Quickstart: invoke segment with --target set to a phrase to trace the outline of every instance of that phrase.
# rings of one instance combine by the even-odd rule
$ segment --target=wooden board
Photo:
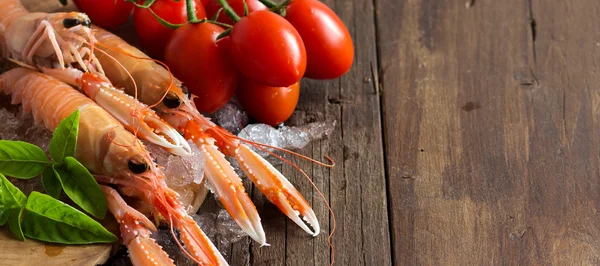
[[[0,250],[2,250],[0,257],[0,265],[5,266],[20,266],[43,265],[61,265],[84,266],[92,266],[104,263],[109,257],[111,248],[110,245],[93,245],[71,246],[43,244],[34,240],[29,240],[22,242],[16,240],[8,230],[0,230]]]
[[[600,205],[599,152],[600,38],[598,31],[600,20],[594,19],[600,10],[600,2],[592,0],[519,0],[435,1],[409,0],[376,0],[379,56],[381,72],[386,161],[390,203],[394,263],[398,265],[598,265],[600,261],[600,230],[598,213]]]

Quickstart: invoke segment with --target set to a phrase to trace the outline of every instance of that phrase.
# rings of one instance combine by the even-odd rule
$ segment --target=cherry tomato
[[[230,35],[231,41],[230,54],[238,70],[246,77],[258,83],[270,86],[289,86],[298,82],[304,74],[306,67],[306,52],[299,34],[290,23],[280,16],[267,10],[260,10],[241,18],[233,27]]]
[[[238,81],[239,74],[231,62],[228,53],[230,41],[228,37],[215,42],[216,38],[224,29],[211,23],[201,23],[197,24],[187,24],[177,29],[168,41],[165,52],[165,62],[176,77],[182,81],[192,94],[199,96],[195,100],[196,106],[200,111],[212,113],[225,105],[234,94]]]
[[[173,34],[174,30],[162,25],[153,15],[150,9],[158,16],[164,20],[172,24],[181,24],[188,21],[187,14],[186,1],[162,0],[156,0],[150,7],[145,9],[137,7],[134,11],[134,25],[139,37],[141,45],[146,49],[148,53],[158,59],[163,59],[164,55],[164,50],[169,37]],[[194,0],[196,15],[199,20],[206,17],[204,9],[200,0]]]
[[[344,24],[340,19],[329,7],[317,0],[293,0],[287,5],[285,18],[294,26],[301,36],[305,46],[307,55],[307,67],[305,76],[310,78],[321,79],[331,79],[336,78],[344,74],[351,68],[354,57],[354,48],[350,34]]]
[[[251,80],[243,78],[239,86],[236,94],[243,108],[247,111],[249,115],[261,122],[267,124],[274,126],[280,124],[289,118],[295,110],[299,98],[300,86],[300,81],[288,87],[273,87],[262,85]]]
[[[212,18],[222,7],[217,0],[203,0],[204,7],[208,18]],[[268,8],[257,0],[245,0],[246,3],[248,7],[248,14],[259,10],[265,10]],[[243,2],[244,0],[227,0],[227,2],[239,16],[243,16],[244,12]],[[224,13],[226,12],[221,11],[218,17],[217,21],[231,25],[235,23]]]
[[[88,15],[93,24],[97,25],[103,28],[113,29],[122,24],[127,20],[132,11],[134,6],[132,3],[128,3],[123,0],[73,0],[79,10]]]

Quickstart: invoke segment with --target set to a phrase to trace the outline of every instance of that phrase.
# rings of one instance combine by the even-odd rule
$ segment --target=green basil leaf
[[[11,215],[10,212],[12,208],[24,206],[28,198],[3,175],[0,173],[0,225],[4,225],[8,221],[8,217]]]
[[[17,141],[0,140],[0,173],[17,178],[28,179],[36,176],[41,173],[46,166],[53,162],[48,160],[46,155],[39,147],[29,143]]]
[[[77,142],[78,131],[79,127],[79,120],[80,114],[79,110],[77,110],[66,118],[62,120],[55,130],[49,147],[50,154],[53,159],[58,163],[62,163],[64,158],[70,156],[74,156]]]
[[[57,199],[60,197],[61,191],[62,190],[60,180],[55,173],[53,168],[56,164],[50,167],[46,167],[42,173],[42,184],[47,194]]]
[[[107,230],[99,223],[78,210],[47,195],[32,191],[27,202],[25,213],[22,220],[22,228],[24,235],[30,238],[48,242],[66,244],[80,244],[103,243],[109,243],[117,241],[117,237]]]
[[[102,219],[106,214],[107,208],[105,196],[100,187],[94,178],[85,167],[72,157],[66,157],[63,164],[60,168],[54,167],[55,174],[57,175],[60,180],[63,189],[69,198],[84,210],[98,218]]]
[[[8,219],[10,215],[10,210],[6,210],[2,209],[4,210],[0,210],[0,226],[1,226],[7,223]]]
[[[19,206],[21,207],[16,207],[12,209],[11,208],[10,214],[11,212],[9,219],[9,227],[11,231],[19,240],[24,241],[25,241],[24,233],[23,233],[21,225],[21,218],[25,206]]]

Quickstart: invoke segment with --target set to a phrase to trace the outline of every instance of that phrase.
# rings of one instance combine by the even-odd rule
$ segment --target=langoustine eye
[[[81,21],[77,19],[71,18],[65,18],[63,21],[63,26],[66,28],[71,28],[81,24]]]
[[[144,162],[138,162],[134,160],[129,160],[128,163],[128,167],[130,171],[136,174],[140,174],[143,173],[148,170],[149,166]]]
[[[163,103],[166,107],[171,108],[176,108],[180,106],[181,105],[181,101],[177,95],[171,92],[167,94],[163,100]]]
[[[91,22],[90,20],[86,18],[82,20],[74,18],[65,18],[63,21],[63,26],[66,28],[70,28],[74,27],[78,25],[82,25],[89,28],[90,26],[91,28]]]

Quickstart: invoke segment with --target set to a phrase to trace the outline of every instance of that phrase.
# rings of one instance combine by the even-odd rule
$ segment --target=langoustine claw
[[[80,88],[84,93],[102,107],[121,123],[126,128],[131,132],[135,132],[136,136],[160,146],[164,149],[176,155],[183,156],[191,156],[191,148],[186,140],[173,128],[163,120],[151,109],[146,105],[141,103],[131,96],[114,87],[106,77],[99,73],[95,74],[85,73],[80,70],[72,68],[66,69],[62,69],[42,68],[42,72],[66,83]]]

